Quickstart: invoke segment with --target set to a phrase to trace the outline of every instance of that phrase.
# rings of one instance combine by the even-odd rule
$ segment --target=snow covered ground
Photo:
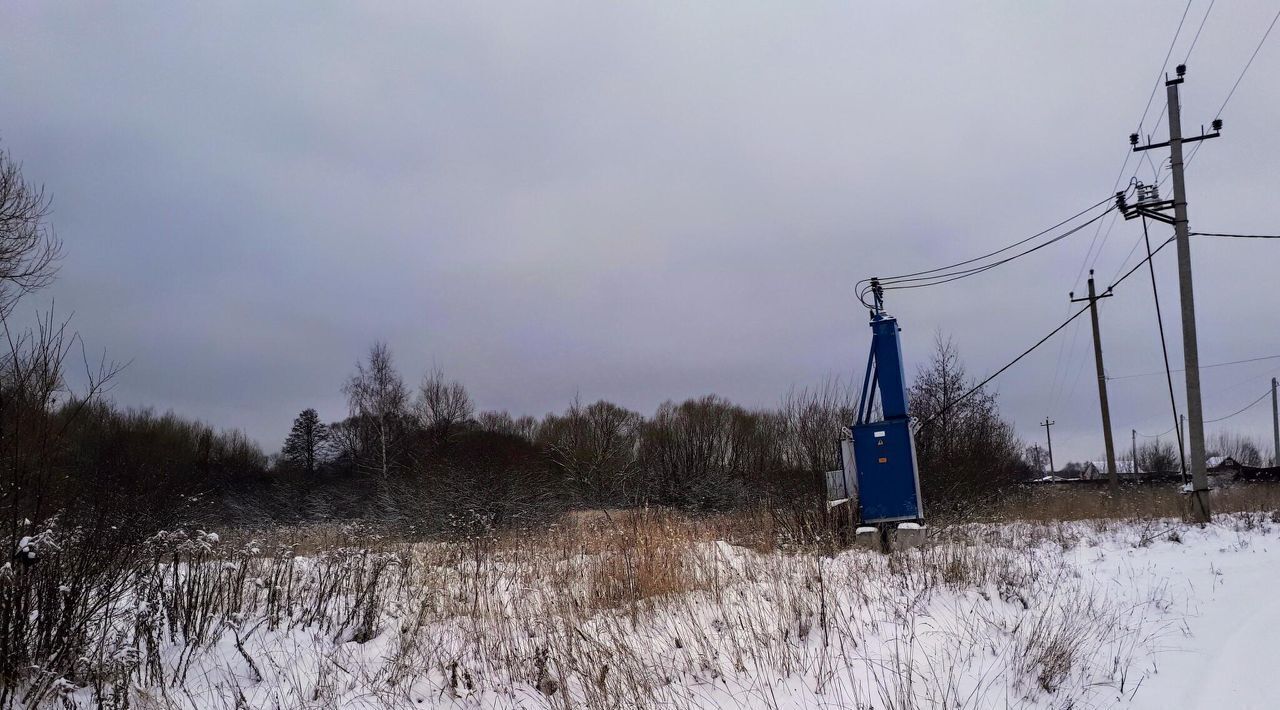
[[[611,532],[562,531],[542,539],[337,549],[311,555],[265,554],[257,543],[226,551],[204,538],[193,557],[139,580],[134,597],[122,602],[104,639],[104,653],[130,681],[93,687],[79,678],[61,680],[45,702],[95,707],[98,696],[130,696],[135,706],[184,708],[417,707],[486,708],[666,707],[683,708],[1280,708],[1280,692],[1269,641],[1280,637],[1280,526],[1267,514],[1233,514],[1201,529],[1170,521],[973,525],[934,530],[926,547],[893,557],[854,549],[829,556],[802,549],[749,549],[666,519]]]
[[[1121,553],[1127,566],[1143,568],[1145,576],[1169,579],[1183,619],[1175,633],[1165,641],[1165,650],[1151,658],[1152,671],[1134,698],[1131,708],[1218,708],[1259,709],[1280,707],[1280,680],[1275,663],[1280,632],[1280,540],[1269,527],[1242,530],[1237,517],[1234,531],[1220,523],[1206,529],[1180,530],[1183,544],[1154,544],[1150,547]]]

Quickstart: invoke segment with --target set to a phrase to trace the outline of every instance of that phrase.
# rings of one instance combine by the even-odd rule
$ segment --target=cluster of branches
[[[1122,476],[1134,476],[1146,480],[1172,479],[1181,474],[1182,458],[1178,450],[1176,436],[1172,434],[1142,443],[1133,448],[1117,451],[1117,463]],[[1206,463],[1219,459],[1231,459],[1242,466],[1259,467],[1277,464],[1271,444],[1262,444],[1252,436],[1233,431],[1217,431],[1206,440]],[[1036,444],[1026,449],[1026,459],[1033,472],[1042,473],[1048,469],[1048,459],[1043,449]],[[1089,462],[1070,461],[1061,467],[1060,473],[1069,477],[1082,475],[1088,470]],[[1093,464],[1101,469],[1105,455],[1100,453]]]
[[[812,389],[793,389],[776,409],[748,409],[716,396],[664,403],[651,418],[608,401],[572,402],[565,411],[537,418],[498,411],[477,412],[465,387],[437,370],[428,371],[414,390],[404,382],[385,343],[375,343],[342,388],[350,406],[346,419],[324,425],[314,408],[305,410],[297,417],[275,465],[271,509],[253,515],[389,515],[437,522],[461,511],[493,521],[571,508],[667,505],[695,509],[722,509],[767,496],[809,506],[820,499],[822,472],[835,467],[837,444],[852,416],[853,391],[834,379]],[[262,500],[263,490],[246,491],[240,505]]]
[[[349,406],[348,418],[325,425],[313,408],[299,414],[275,464],[274,495],[248,491],[239,504],[253,510],[249,517],[399,516],[420,521],[436,521],[462,510],[496,520],[565,509],[665,505],[697,510],[729,508],[750,502],[801,508],[820,507],[825,493],[823,473],[838,467],[838,441],[848,435],[856,392],[836,379],[788,393],[776,408],[749,409],[715,396],[663,403],[651,417],[610,402],[571,402],[566,410],[539,419],[496,411],[477,412],[465,387],[435,369],[425,374],[415,391],[405,384],[385,343],[375,343],[343,387]],[[995,394],[983,390],[956,405],[955,398],[973,386],[952,342],[939,337],[931,364],[920,370],[910,392],[912,409],[922,421],[946,410],[916,432],[922,485],[931,507],[964,505],[1017,483],[1029,470],[1012,426],[1000,417]],[[270,499],[269,511],[252,507]]]
[[[265,473],[267,458],[239,432],[216,432],[202,424],[143,410],[121,411],[102,398],[120,367],[104,359],[91,362],[77,333],[48,313],[26,327],[13,322],[14,307],[24,296],[47,285],[56,275],[61,244],[45,222],[50,202],[42,188],[23,179],[19,165],[0,150],[0,517],[0,638],[0,707],[18,706],[14,678],[31,668],[75,661],[59,656],[77,645],[64,642],[84,633],[87,619],[97,612],[103,598],[127,589],[128,560],[143,540],[194,510],[220,487],[240,476]],[[66,581],[58,582],[26,571],[56,551]],[[72,366],[85,368],[72,376]]]
[[[1209,459],[1220,458],[1229,458],[1244,466],[1258,467],[1275,464],[1275,458],[1270,445],[1263,445],[1251,436],[1231,431],[1219,431],[1209,437],[1206,443],[1206,455]],[[1140,445],[1137,449],[1137,471],[1153,473],[1171,473],[1180,470],[1180,457],[1174,439],[1161,438]],[[1127,458],[1133,458],[1132,452]]]

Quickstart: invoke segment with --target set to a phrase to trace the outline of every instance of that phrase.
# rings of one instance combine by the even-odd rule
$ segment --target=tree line
[[[773,408],[747,408],[715,395],[664,403],[650,416],[604,400],[586,403],[576,399],[563,411],[537,418],[500,411],[477,411],[464,385],[433,368],[411,389],[397,369],[388,345],[375,342],[342,387],[348,403],[348,417],[325,424],[313,408],[299,414],[270,472],[237,501],[257,517],[308,518],[347,514],[438,521],[460,512],[497,522],[569,508],[610,508],[653,504],[705,511],[759,503],[781,508],[817,509],[825,500],[825,472],[839,467],[838,440],[847,437],[858,391],[835,378],[811,387],[791,389]],[[918,372],[909,392],[913,413],[927,423],[916,432],[924,492],[932,508],[958,506],[999,492],[1029,474],[1015,430],[1000,414],[996,394],[984,389],[959,402],[953,401],[973,385],[953,343],[939,335],[931,363]]]
[[[838,441],[846,435],[858,392],[835,378],[787,393],[775,407],[747,408],[714,394],[664,404],[648,415],[608,401],[571,401],[563,411],[538,418],[476,408],[464,385],[432,369],[411,386],[402,376],[386,343],[375,343],[340,387],[349,408],[344,418],[326,423],[313,408],[299,414],[278,456],[268,456],[240,431],[216,429],[179,415],[117,406],[105,396],[120,368],[107,360],[90,361],[70,324],[47,314],[31,327],[19,327],[11,318],[15,304],[55,278],[63,246],[46,221],[51,204],[43,189],[25,180],[16,162],[0,150],[0,324],[6,336],[0,355],[0,506],[13,541],[30,536],[53,520],[101,540],[133,538],[164,527],[195,522],[257,524],[325,519],[371,518],[429,527],[512,524],[572,509],[650,505],[709,511],[762,503],[776,509],[822,510],[825,472],[838,466]],[[1016,480],[1025,467],[1012,426],[1000,416],[995,393],[981,391],[957,405],[951,400],[972,384],[952,343],[939,337],[934,358],[916,377],[910,393],[914,413],[931,421],[916,433],[925,494],[932,509],[990,494]],[[73,367],[84,372],[75,388],[66,373]]]

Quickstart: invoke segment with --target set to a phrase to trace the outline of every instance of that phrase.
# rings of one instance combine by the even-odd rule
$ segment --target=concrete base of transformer
[[[925,526],[915,523],[902,523],[888,531],[889,550],[895,552],[899,552],[922,546],[925,541]]]
[[[871,526],[862,526],[855,529],[854,542],[854,546],[860,548],[878,551],[881,549],[880,532],[879,528]]]
[[[891,523],[883,523],[876,526],[866,525],[857,527],[854,532],[853,547],[883,552],[900,552],[922,546],[926,540],[926,529],[924,525],[912,522],[906,522],[895,525]]]

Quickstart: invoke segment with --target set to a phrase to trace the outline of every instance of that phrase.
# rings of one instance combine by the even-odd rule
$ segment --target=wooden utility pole
[[[1041,423],[1040,425],[1046,428],[1046,433],[1048,446],[1049,466],[1049,474],[1053,475],[1056,470],[1053,463],[1052,444],[1050,427],[1057,422],[1052,421],[1051,422],[1047,416],[1045,422]]]
[[[1169,140],[1164,143],[1139,145],[1139,136],[1134,134],[1129,137],[1134,152],[1169,147],[1173,187],[1172,220],[1165,215],[1163,220],[1174,225],[1177,250],[1182,322],[1187,411],[1190,422],[1189,438],[1192,476],[1191,517],[1195,522],[1204,523],[1211,520],[1205,460],[1204,429],[1198,354],[1185,181],[1183,147],[1186,143],[1217,137],[1223,124],[1219,118],[1213,121],[1214,132],[1186,138],[1182,136],[1179,87],[1184,81],[1186,65],[1177,65],[1175,78],[1166,78]],[[1155,216],[1146,211],[1145,216]]]
[[[1088,297],[1078,299],[1071,297],[1071,302],[1088,301],[1091,316],[1097,377],[1106,456],[1107,475],[1111,492],[1116,493],[1118,486],[1118,477],[1116,469],[1105,372],[1100,337],[1100,328],[1097,307],[1097,300],[1114,295],[1109,291],[1101,295],[1096,294],[1092,268],[1088,281]]]

